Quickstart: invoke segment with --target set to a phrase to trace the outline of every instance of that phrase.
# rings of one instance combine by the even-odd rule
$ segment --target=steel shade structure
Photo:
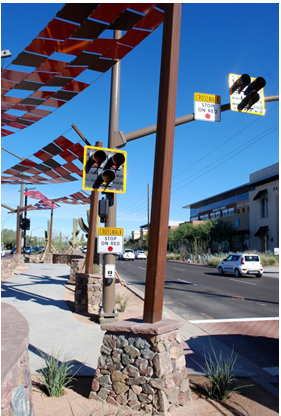
[[[2,117],[1,137],[8,136],[15,132],[6,128],[11,127],[19,131],[37,122],[65,104],[76,96],[90,85],[92,85],[75,79],[86,69],[98,72],[97,76],[107,71],[126,55],[162,23],[164,18],[164,11],[156,4],[82,3],[67,3],[29,45],[12,62],[13,68],[18,65],[22,70],[9,69],[10,65],[1,72],[1,79],[2,97],[1,101]],[[105,38],[107,31],[122,30],[122,37],[118,39]],[[31,91],[27,98],[17,98],[15,91]],[[9,110],[16,110],[25,111],[23,115],[17,117],[9,114]],[[65,62],[65,54],[74,58],[69,62]],[[22,71],[23,66],[27,66],[27,72]],[[56,57],[61,55],[61,60],[53,57],[54,52]],[[57,91],[52,91],[53,87],[57,87]],[[46,91],[46,87],[50,87],[50,91]],[[10,96],[11,91],[14,96]]]
[[[84,148],[79,142],[75,143],[72,142],[63,136],[60,136],[52,142],[32,155],[28,158],[23,160],[9,169],[2,172],[1,180],[1,184],[14,184],[18,185],[22,179],[27,184],[40,185],[49,183],[53,184],[81,180],[83,175],[83,160]],[[73,162],[78,162],[78,165],[77,165]]]

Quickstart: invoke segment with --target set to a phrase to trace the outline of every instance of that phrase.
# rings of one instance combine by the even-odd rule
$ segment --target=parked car
[[[147,259],[147,255],[146,255],[145,251],[137,250],[135,253],[135,258],[138,259],[146,260]]]
[[[82,254],[83,253],[87,253],[87,246],[83,247],[81,249]]]
[[[5,257],[5,251],[3,247],[1,247],[1,257]]]
[[[218,266],[218,271],[221,276],[225,273],[230,273],[235,275],[236,277],[243,276],[247,274],[253,274],[257,277],[262,277],[263,271],[261,260],[259,255],[253,254],[229,254],[227,258],[220,262]]]
[[[16,247],[13,247],[10,252],[10,254],[15,254],[16,252]]]
[[[25,254],[32,254],[33,250],[32,246],[25,246]],[[24,253],[24,247],[21,252]]]
[[[135,257],[134,252],[132,249],[125,249],[119,256],[119,260],[130,260],[134,261]]]
[[[33,249],[34,252],[39,253],[43,253],[44,249],[42,246],[34,246]]]

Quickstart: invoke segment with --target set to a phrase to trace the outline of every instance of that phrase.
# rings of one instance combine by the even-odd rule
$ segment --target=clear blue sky
[[[194,92],[220,95],[222,104],[229,103],[228,73],[240,74],[247,73],[253,77],[263,76],[266,80],[265,96],[279,95],[279,3],[190,4],[185,2],[182,9],[181,37],[176,117],[194,113]],[[248,182],[249,174],[279,161],[279,102],[266,103],[266,116],[259,116],[228,111],[221,114],[221,122],[195,121],[175,128],[175,134],[172,188],[170,210],[170,221],[189,221],[190,212],[184,206]],[[80,139],[70,126],[73,122],[93,146],[98,139],[107,147],[108,141],[109,107],[111,74],[109,70],[89,87],[68,103],[39,122],[9,137],[2,138],[2,146],[22,157],[28,157],[62,135],[75,142]],[[121,89],[119,130],[127,133],[156,123],[157,117],[162,35],[162,25],[121,61]],[[117,212],[117,226],[124,228],[125,236],[140,228],[147,220],[147,183],[152,188],[155,141],[155,134],[128,143],[125,148],[128,160],[127,177],[127,193],[118,195]],[[4,68],[33,40],[62,7],[63,3],[1,3],[1,49],[10,49],[13,58],[6,58]],[[73,206],[61,204],[60,208],[54,210],[53,230],[55,234],[71,235],[73,218],[84,217],[89,206]],[[38,190],[49,198],[64,197],[81,190],[82,180],[66,184],[36,186]],[[32,235],[43,236],[51,211],[44,210],[30,213]],[[18,186],[1,185],[1,202],[12,207],[19,205],[20,195]],[[16,229],[16,215],[8,215],[7,210],[1,208],[1,228]],[[20,161],[2,150],[1,155],[1,173]],[[36,204],[37,200],[29,199],[28,203]]]

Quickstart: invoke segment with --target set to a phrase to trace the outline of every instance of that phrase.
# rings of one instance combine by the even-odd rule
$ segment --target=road
[[[237,278],[233,275],[228,275],[220,276],[215,268],[167,261],[165,283],[164,304],[186,320],[211,319],[225,319],[275,317],[279,317],[279,278],[278,267],[274,273],[264,273],[263,278],[258,278],[251,276]],[[146,261],[136,260],[133,262],[125,262],[116,260],[116,268],[119,274],[126,282],[134,285],[144,292],[145,290],[146,268]]]

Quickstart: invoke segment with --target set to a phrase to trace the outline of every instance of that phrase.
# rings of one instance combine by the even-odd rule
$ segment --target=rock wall
[[[28,356],[28,349],[29,327],[25,318],[12,306],[2,302],[1,307],[1,324],[2,328],[1,332],[2,336],[1,343],[2,348],[1,361],[1,416],[34,416],[32,401],[32,388]]]
[[[100,275],[80,273],[76,273],[75,278],[76,283],[75,290],[75,308],[76,312],[86,311],[92,314],[98,314],[100,310],[102,303],[102,276]]]
[[[104,336],[103,342],[96,372],[92,384],[92,390],[89,398],[103,401],[120,406],[125,403],[134,410],[140,410],[155,415],[166,415],[168,411],[173,411],[179,406],[185,405],[191,397],[188,375],[185,362],[179,330],[173,330],[157,335],[142,334],[107,332]],[[149,331],[142,327],[145,332]]]
[[[14,271],[17,266],[25,264],[24,263],[24,256],[20,254],[14,254],[13,257],[3,259],[2,257],[1,260],[1,274],[4,278],[12,276]]]

